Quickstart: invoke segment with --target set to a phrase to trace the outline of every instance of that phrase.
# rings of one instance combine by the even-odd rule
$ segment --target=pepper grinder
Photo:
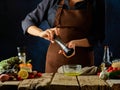
[[[65,44],[61,39],[61,38],[55,35],[54,38],[55,42],[62,48],[63,51],[64,49],[65,54],[68,56],[72,55],[74,51],[74,49],[72,48],[68,48]]]

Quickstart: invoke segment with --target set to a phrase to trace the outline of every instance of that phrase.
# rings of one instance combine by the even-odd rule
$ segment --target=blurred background
[[[21,26],[21,22],[29,12],[33,10],[41,0],[0,0],[0,61],[11,57],[13,56],[17,56],[17,47],[20,46],[20,47],[25,46],[27,47],[26,52],[27,50],[27,60],[32,59],[33,69],[43,72],[44,72],[45,62],[45,57],[47,49],[48,42],[46,42],[43,40],[39,38],[30,36],[24,36]],[[112,53],[112,59],[120,58],[120,27],[119,29],[120,23],[120,0],[97,0],[97,11],[100,18],[100,23],[104,24],[103,25],[102,29],[105,29],[105,33],[106,35],[105,39],[104,44],[109,46]],[[101,61],[102,63],[103,51],[103,46],[98,45],[98,46],[95,47],[95,65],[100,65]],[[44,45],[41,45],[41,41],[44,44]],[[45,49],[41,51],[41,49]],[[45,44],[47,46],[44,46]],[[42,54],[43,53],[45,54]]]

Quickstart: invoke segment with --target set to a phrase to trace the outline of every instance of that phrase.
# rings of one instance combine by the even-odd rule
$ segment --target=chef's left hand
[[[69,56],[66,55],[64,51],[65,50],[59,50],[59,52],[57,53],[62,54],[67,58],[69,58],[75,55],[75,41],[73,40],[71,41],[65,45],[69,48],[73,48],[74,50],[74,52]]]

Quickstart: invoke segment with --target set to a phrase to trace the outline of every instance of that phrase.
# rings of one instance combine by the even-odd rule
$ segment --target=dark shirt
[[[53,26],[55,14],[56,12],[57,7],[56,9],[57,0],[42,0],[38,5],[36,9],[29,13],[22,22],[22,27],[25,33],[26,32],[27,28],[32,25],[34,25],[39,26],[42,21],[47,20],[51,28]]]
[[[47,21],[51,28],[52,26],[53,28],[54,24],[55,16],[58,5],[58,1],[60,0],[42,0],[38,5],[36,9],[28,14],[22,22],[22,27],[25,34],[26,31],[29,26],[34,25],[39,27],[40,23],[44,21],[45,20]],[[94,20],[93,20],[94,22],[92,26],[92,28],[88,37],[85,37],[88,39],[89,43],[93,45],[97,43],[98,43],[99,40],[100,42],[103,41],[104,37],[104,29],[100,27],[103,27],[102,24],[97,25],[98,19],[95,18],[99,18],[95,15],[97,15],[96,13],[96,9],[95,0],[92,0],[93,1],[95,1],[91,3],[93,3],[93,14]],[[87,1],[91,1],[91,0],[87,0]]]

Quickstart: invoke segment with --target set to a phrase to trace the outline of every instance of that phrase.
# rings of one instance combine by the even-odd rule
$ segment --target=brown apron
[[[65,9],[61,7],[59,8],[58,9],[56,14],[55,25],[60,28],[59,33],[61,38],[63,42],[67,43],[72,40],[86,38],[88,35],[91,28],[92,20],[92,11],[91,6],[88,2],[87,4],[87,8],[86,9],[70,10]],[[80,47],[76,47],[75,50],[75,54],[74,56],[70,58],[66,58],[64,55],[58,54],[58,51],[61,50],[60,46],[56,43],[53,44],[51,43],[48,49],[46,61],[46,68],[45,72],[49,73],[56,72],[58,68],[62,65],[69,64],[81,64],[83,68],[85,66],[89,66],[93,65],[93,50],[89,49],[91,48]],[[64,4],[64,0],[61,0],[60,5],[62,5]]]

